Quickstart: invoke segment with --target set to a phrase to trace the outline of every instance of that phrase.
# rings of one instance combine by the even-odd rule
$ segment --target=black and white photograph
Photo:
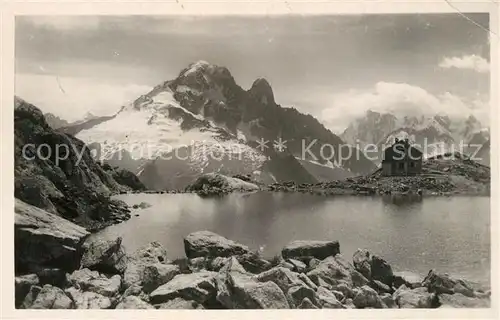
[[[177,15],[159,11],[152,15],[15,15],[14,52],[13,150],[1,151],[13,156],[14,207],[4,213],[14,212],[13,284],[15,309],[240,309],[492,309],[492,187],[492,170],[498,169],[491,145],[496,125],[491,107],[492,56],[491,39],[498,36],[492,28],[490,12],[303,14],[296,12],[278,15],[255,14]]]

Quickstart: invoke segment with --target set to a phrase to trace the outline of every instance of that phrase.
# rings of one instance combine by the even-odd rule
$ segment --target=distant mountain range
[[[277,104],[270,84],[264,79],[257,79],[248,91],[238,85],[227,68],[202,61],[198,61],[183,69],[177,78],[161,83],[129,105],[125,106],[114,116],[95,118],[85,122],[61,127],[61,131],[72,134],[95,148],[100,158],[110,163],[136,172],[143,183],[151,189],[183,188],[202,173],[215,172],[226,174],[246,174],[258,181],[266,183],[287,181],[291,180],[308,183],[336,179],[369,173],[376,169],[376,165],[363,155],[345,160],[337,159],[344,141],[325,127],[315,118],[301,113],[293,108],[284,108]],[[272,145],[281,139],[285,144],[276,148]],[[336,159],[329,159],[333,151]],[[356,155],[356,149],[350,148],[352,153]],[[308,147],[310,152],[302,152]]]
[[[57,129],[69,126],[75,126],[82,123],[98,118],[98,116],[96,116],[89,112],[87,112],[83,118],[74,122],[71,122],[71,123],[66,120],[59,117],[51,113],[44,113],[45,120],[50,127],[54,129]]]
[[[462,118],[451,118],[445,115],[430,115],[398,116],[391,113],[382,113],[370,110],[362,117],[357,119],[351,123],[341,136],[346,142],[355,145],[359,145],[361,149],[370,144],[376,145],[379,152],[386,146],[391,145],[396,138],[403,139],[408,139],[413,143],[422,146],[426,145],[430,146],[427,150],[423,150],[426,156],[431,156],[450,151],[454,148],[457,151],[472,155],[477,149],[472,145],[482,145],[489,141],[489,129],[481,124],[473,115],[466,115]],[[461,152],[459,148],[462,141],[464,148]]]

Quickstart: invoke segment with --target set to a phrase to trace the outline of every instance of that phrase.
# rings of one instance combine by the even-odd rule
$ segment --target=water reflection
[[[423,197],[421,195],[415,194],[388,194],[386,195],[382,195],[382,201],[386,204],[400,206],[398,207],[414,206],[415,203],[420,203],[423,201]]]
[[[264,247],[264,256],[272,256],[280,252],[281,248],[292,240],[339,240],[342,254],[350,258],[357,248],[365,248],[384,257],[397,270],[426,274],[430,268],[463,275],[481,281],[489,282],[490,241],[489,197],[444,197],[426,198],[406,196],[362,197],[339,196],[335,197],[293,193],[275,193],[259,192],[250,194],[232,194],[225,197],[204,199],[193,194],[163,195],[147,194],[121,195],[117,197],[132,205],[144,201],[153,205],[149,208],[135,211],[131,220],[104,230],[97,236],[111,237],[121,235],[129,252],[151,241],[160,241],[167,249],[171,258],[182,257],[184,253],[183,238],[193,231],[210,230],[256,249]]]

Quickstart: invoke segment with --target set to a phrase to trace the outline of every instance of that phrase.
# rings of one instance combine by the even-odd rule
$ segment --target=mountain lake
[[[340,196],[329,197],[299,193],[282,193],[258,192],[253,193],[235,193],[219,198],[202,198],[195,194],[125,194],[114,197],[124,201],[131,206],[145,201],[152,206],[144,209],[132,209],[131,219],[100,231],[92,236],[110,238],[121,236],[127,251],[131,252],[152,241],[157,241],[167,248],[170,259],[184,258],[183,238],[193,231],[209,230],[262,252],[263,257],[270,258],[279,253],[286,244],[293,240],[339,240],[341,253],[350,261],[356,248],[366,248],[373,254],[383,257],[392,267],[394,271],[422,277],[432,268],[490,287],[490,197],[432,197],[408,201],[387,197]]]

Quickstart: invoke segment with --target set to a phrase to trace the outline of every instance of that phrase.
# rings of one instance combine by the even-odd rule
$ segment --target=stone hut
[[[423,153],[409,143],[408,139],[402,140],[398,140],[396,137],[395,143],[391,146],[385,149],[384,151],[382,163],[382,176],[404,176],[421,174]]]

